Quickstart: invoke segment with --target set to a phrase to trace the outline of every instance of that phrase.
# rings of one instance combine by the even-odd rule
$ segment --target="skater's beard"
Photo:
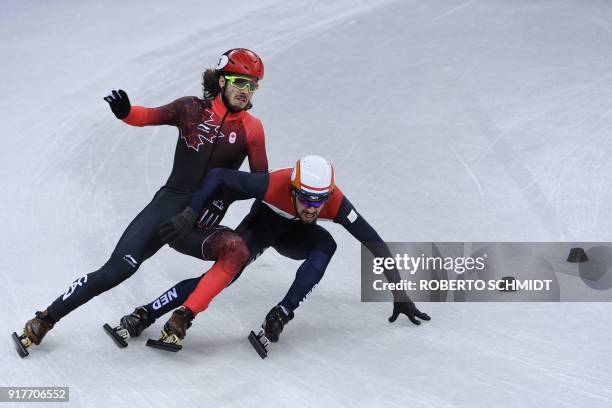
[[[227,82],[223,87],[221,93],[222,99],[229,112],[236,113],[250,108],[251,104],[250,102],[251,96],[242,92],[237,92],[244,98],[246,98],[246,102],[243,103],[242,106],[233,104],[230,100],[234,98],[237,94],[235,90],[229,91]]]
[[[296,213],[302,223],[307,224],[312,224],[316,223],[320,213],[323,208],[325,204],[322,204],[319,208],[313,207],[307,207],[301,204],[297,198],[294,198],[295,207]]]

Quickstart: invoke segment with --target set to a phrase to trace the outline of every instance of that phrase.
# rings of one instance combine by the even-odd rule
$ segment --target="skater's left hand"
[[[169,220],[166,221],[161,224],[158,229],[158,234],[162,242],[171,244],[184,238],[193,228],[197,215],[195,211],[191,207],[187,207],[182,213],[176,215]]]
[[[236,193],[225,187],[221,187],[205,205],[202,209],[196,223],[196,226],[201,229],[210,229],[216,227],[224,217],[229,205],[233,203],[236,199]]]
[[[388,319],[391,323],[395,321],[400,314],[405,314],[414,325],[420,325],[421,323],[417,318],[428,321],[432,318],[425,313],[420,312],[413,302],[409,301],[410,302],[394,302],[393,311],[392,316]]]

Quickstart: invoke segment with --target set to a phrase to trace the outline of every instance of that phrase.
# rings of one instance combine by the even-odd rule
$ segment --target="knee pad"
[[[212,246],[217,260],[228,266],[236,273],[246,264],[250,256],[250,252],[246,243],[239,235],[232,231],[226,230],[219,233],[217,237],[214,238]]]
[[[232,255],[232,257],[236,262],[237,264],[242,265],[246,264],[250,256],[250,252],[248,247],[245,241],[238,235],[234,233],[236,239],[231,242],[230,247],[232,248],[228,248],[228,252]]]

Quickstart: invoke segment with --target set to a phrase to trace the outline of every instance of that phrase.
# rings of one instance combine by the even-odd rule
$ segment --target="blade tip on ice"
[[[182,345],[161,341],[160,340],[148,339],[146,343],[146,346],[154,348],[165,351],[176,352],[180,351],[182,349]]]
[[[265,359],[268,355],[268,351],[266,347],[260,341],[261,336],[258,335],[253,332],[255,331],[251,331],[248,337],[249,341],[253,347],[257,352],[262,359]]]
[[[29,355],[29,353],[24,345],[21,341],[21,339],[17,334],[16,332],[13,332],[11,336],[15,344],[16,349],[21,358],[23,358]]]
[[[107,333],[119,348],[125,348],[129,345],[128,344],[125,339],[118,334],[109,324],[105,323],[103,326],[104,331]]]

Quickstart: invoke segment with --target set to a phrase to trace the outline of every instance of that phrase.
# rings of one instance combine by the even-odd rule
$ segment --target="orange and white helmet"
[[[291,174],[291,187],[298,197],[313,203],[322,202],[328,199],[333,192],[334,188],[334,168],[327,160],[319,156],[313,155],[300,158],[296,163]]]

